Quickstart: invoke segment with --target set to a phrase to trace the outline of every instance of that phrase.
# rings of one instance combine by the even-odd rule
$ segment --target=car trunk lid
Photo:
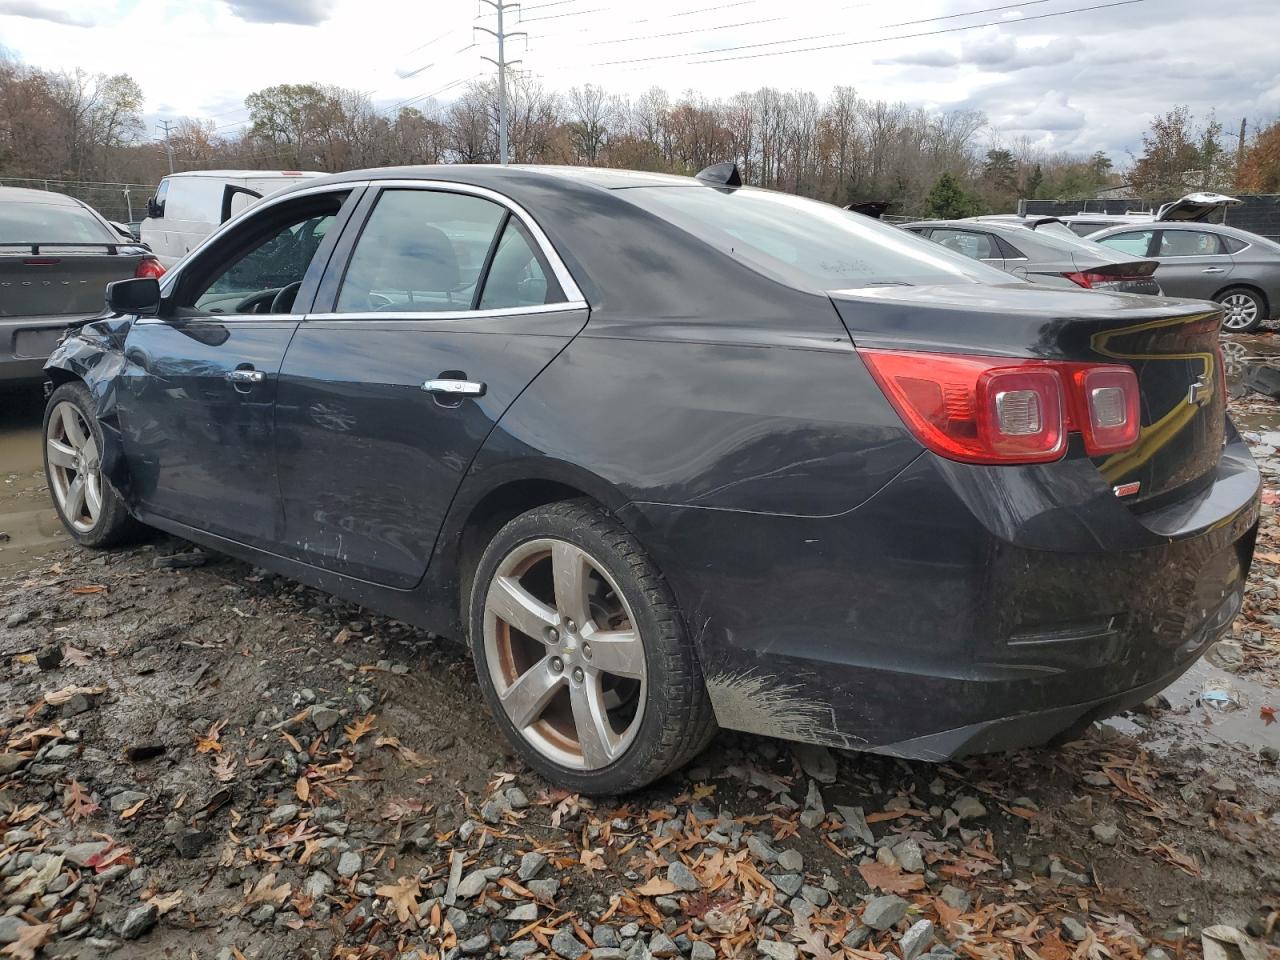
[[[1185,221],[1202,222],[1213,212],[1224,207],[1243,203],[1239,199],[1211,192],[1196,192],[1161,206],[1154,217],[1155,221]]]
[[[1131,449],[1093,460],[1107,484],[1124,492],[1125,503],[1155,505],[1192,493],[1213,474],[1222,453],[1225,428],[1225,406],[1218,349],[1219,309],[1187,301],[1025,285],[950,285],[927,287],[889,286],[831,292],[832,299],[858,348],[891,349],[1018,358],[1125,364],[1135,370],[1141,397],[1141,434]],[[1082,444],[1073,441],[1067,456],[1085,456]]]
[[[38,317],[87,315],[97,312],[102,306],[105,285],[109,282],[134,276],[140,261],[150,255],[142,248],[128,245],[104,244],[10,244],[0,244],[0,318]]]

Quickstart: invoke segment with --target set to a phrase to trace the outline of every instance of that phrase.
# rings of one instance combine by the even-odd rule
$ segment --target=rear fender
[[[100,451],[103,478],[128,502],[128,476],[117,415],[118,379],[125,366],[124,341],[131,323],[132,317],[111,317],[91,320],[70,330],[48,359],[44,369],[54,387],[77,379],[86,386],[92,399],[94,414],[101,428],[104,448]]]

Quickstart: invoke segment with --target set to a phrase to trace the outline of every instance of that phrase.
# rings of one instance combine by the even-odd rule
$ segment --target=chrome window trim
[[[547,304],[474,310],[426,311],[369,311],[334,313],[313,313],[302,316],[303,322],[344,322],[348,321],[364,323],[381,320],[396,321],[430,321],[469,320],[533,314],[564,312],[587,309],[588,305],[584,299]]]

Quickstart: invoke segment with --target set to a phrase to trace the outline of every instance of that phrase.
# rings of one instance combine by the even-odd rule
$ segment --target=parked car
[[[263,200],[214,234],[163,278],[111,284],[108,314],[87,323],[52,356],[45,433],[50,494],[72,538],[89,547],[119,543],[146,523],[451,637],[469,637],[483,694],[502,730],[533,768],[572,791],[630,791],[694,757],[719,726],[785,738],[931,760],[1046,742],[1148,697],[1186,670],[1237,615],[1259,515],[1259,473],[1225,411],[1215,308],[1199,303],[1027,284],[909,233],[824,203],[739,186],[731,164],[688,178],[610,170],[449,165],[351,172],[304,184]]]
[[[1002,222],[930,220],[905,224],[905,228],[957,252],[1030,282],[1061,287],[1077,286],[1083,288],[1152,295],[1159,295],[1163,292],[1154,275],[1158,265],[1156,261],[1119,254],[1078,238],[1066,230],[1056,234],[1042,230],[1032,231]]]
[[[87,204],[63,194],[24,188],[0,187],[0,382],[42,381],[45,360],[70,323],[100,309],[105,283],[122,278],[159,276],[164,270],[145,248],[120,236],[112,226]]]
[[[1052,217],[1041,217],[1016,214],[1001,214],[976,217],[975,220],[1007,222],[1039,229],[1046,223],[1061,223],[1076,235],[1083,237],[1100,230],[1118,226],[1143,225],[1153,222],[1205,222],[1211,214],[1228,206],[1242,203],[1239,199],[1215,193],[1197,192],[1165,204],[1155,211],[1129,212],[1118,214],[1083,212]]]
[[[209,170],[176,173],[162,179],[147,206],[148,216],[140,223],[139,236],[156,254],[166,267],[170,267],[221,224],[257,200],[306,179],[322,176],[319,172],[298,171]]]
[[[1217,301],[1224,306],[1223,329],[1240,334],[1256,330],[1264,321],[1280,316],[1280,243],[1225,225],[1201,223],[1163,223],[1144,226],[1116,227],[1091,234],[1087,239],[1126,256],[1148,256],[1160,263],[1159,276],[1164,291],[1171,295]]]

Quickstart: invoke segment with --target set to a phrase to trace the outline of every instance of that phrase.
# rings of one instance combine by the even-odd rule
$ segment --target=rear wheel
[[[93,412],[92,399],[86,387],[80,382],[67,382],[53,391],[46,406],[44,422],[44,464],[49,491],[60,520],[72,537],[84,547],[105,548],[135,539],[146,529],[130,516],[123,501],[101,474],[102,431]]]
[[[1245,333],[1255,331],[1266,318],[1266,303],[1257,291],[1242,287],[1234,287],[1224,291],[1215,298],[1224,308],[1223,329],[1237,333]]]
[[[579,792],[614,794],[636,789],[685,763],[704,747],[715,730],[709,699],[681,617],[661,575],[628,532],[608,512],[588,501],[570,501],[539,507],[514,519],[499,531],[483,553],[471,589],[469,620],[471,644],[480,684],[502,730],[530,765],[551,781]]]

